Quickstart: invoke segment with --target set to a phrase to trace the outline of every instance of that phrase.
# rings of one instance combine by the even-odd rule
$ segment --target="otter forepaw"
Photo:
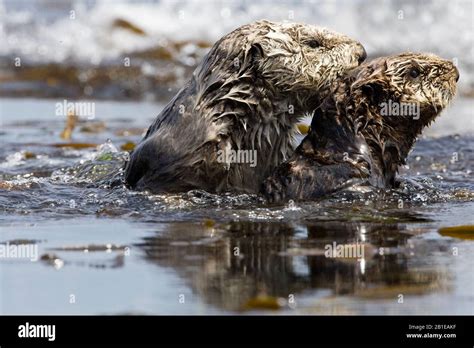
[[[262,186],[261,193],[264,195],[268,202],[273,204],[278,203],[283,203],[286,199],[285,189],[280,181],[275,179],[274,177],[270,177],[265,180]]]

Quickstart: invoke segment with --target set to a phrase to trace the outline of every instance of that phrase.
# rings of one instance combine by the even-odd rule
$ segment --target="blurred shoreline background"
[[[301,1],[297,0],[228,1],[210,0],[138,0],[77,0],[2,0],[0,4],[0,39],[4,44],[0,46],[0,97],[23,97],[120,100],[143,100],[165,102],[182,86],[211,45],[223,35],[243,24],[260,19],[300,22],[322,26],[344,33],[361,41],[369,54],[369,58],[406,51],[418,51],[431,52],[455,61],[460,70],[459,95],[474,97],[473,1],[467,0],[386,1],[354,0]]]

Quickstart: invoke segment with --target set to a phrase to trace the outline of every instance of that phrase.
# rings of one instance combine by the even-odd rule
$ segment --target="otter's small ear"
[[[249,53],[252,57],[254,59],[258,59],[264,57],[264,52],[262,46],[258,43],[253,43],[251,46],[250,50],[249,48]]]
[[[387,91],[382,80],[375,80],[368,83],[362,85],[360,88],[365,95],[370,98],[373,102],[378,103],[386,98]]]
[[[263,49],[262,49],[261,45],[257,43],[252,43],[254,44],[251,44],[250,48],[246,49],[244,53],[243,62],[239,70],[240,73],[252,67],[256,66],[255,62],[261,59],[264,55]]]
[[[385,69],[385,65],[374,68],[368,71],[364,70],[359,73],[351,86],[351,91],[353,92],[359,90],[365,95],[372,101],[376,103],[380,101],[385,99],[389,90],[388,87],[389,82],[384,74]]]

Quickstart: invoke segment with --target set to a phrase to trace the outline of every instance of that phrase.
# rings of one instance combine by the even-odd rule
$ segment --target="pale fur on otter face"
[[[395,176],[399,166],[404,164],[409,152],[423,128],[429,125],[449,103],[456,93],[456,83],[459,77],[458,71],[451,62],[430,54],[403,53],[398,55],[379,58],[360,66],[336,83],[330,95],[315,112],[310,131],[290,159],[278,167],[275,171],[264,183],[262,190],[270,202],[278,202],[289,199],[303,200],[314,199],[333,192],[356,183],[367,183],[379,187],[393,187],[395,183]],[[382,115],[381,109],[390,101],[397,103],[416,103],[419,107],[419,115],[408,115],[402,116]]]
[[[362,119],[371,120],[372,124],[379,123],[378,131],[369,128],[359,130],[369,139],[377,134],[383,144],[393,146],[397,157],[393,159],[397,165],[403,164],[418,135],[422,132],[423,128],[430,125],[445,107],[447,107],[456,93],[456,83],[459,77],[459,72],[452,62],[432,54],[402,53],[402,54],[376,59],[356,69],[361,72],[356,75],[350,93],[358,99],[357,95],[361,94],[361,101],[364,97],[370,101],[369,106],[364,112],[364,108],[356,112]],[[415,105],[419,107],[419,115],[385,116],[381,115],[381,105],[386,105],[390,100],[400,105]]]
[[[365,51],[359,43],[343,35],[313,26],[298,24],[260,21],[239,28],[225,36],[215,44],[195,71],[192,78],[165,108],[150,127],[145,138],[133,153],[126,169],[126,182],[130,187],[155,191],[180,191],[195,188],[216,192],[231,190],[257,193],[260,184],[270,171],[291,154],[293,138],[296,133],[296,122],[315,107],[332,82],[346,71],[357,66],[365,57]],[[252,168],[248,163],[218,163],[218,150],[257,150],[257,166]]]

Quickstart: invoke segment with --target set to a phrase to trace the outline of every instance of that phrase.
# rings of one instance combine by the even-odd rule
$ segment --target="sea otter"
[[[382,188],[389,188],[395,186],[395,175],[400,165],[404,164],[408,154],[422,130],[432,122],[448,104],[455,94],[459,73],[457,69],[451,62],[430,54],[403,53],[398,55],[378,58],[364,64],[350,72],[334,84],[332,91],[316,110],[312,120],[310,131],[288,161],[281,164],[263,184],[262,191],[270,202],[280,202],[286,200],[311,200],[357,183],[366,184]]]
[[[284,161],[293,151],[293,138],[297,131],[296,124],[306,113],[313,110],[332,82],[346,71],[359,65],[366,58],[366,52],[361,44],[343,35],[315,26],[291,23],[277,23],[263,20],[239,28],[223,37],[214,45],[194,72],[191,78],[156,118],[142,141],[132,153],[125,172],[125,183],[131,188],[160,192],[171,192],[201,189],[211,192],[235,191],[246,192],[258,192],[260,185],[276,166]]]

